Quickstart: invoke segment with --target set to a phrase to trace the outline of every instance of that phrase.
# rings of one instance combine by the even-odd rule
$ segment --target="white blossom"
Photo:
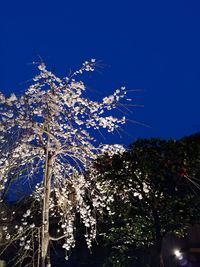
[[[44,183],[45,163],[48,155],[52,159],[51,174],[51,188],[49,204],[49,217],[59,219],[57,233],[58,237],[64,235],[63,248],[68,251],[75,246],[75,219],[78,212],[82,222],[87,230],[85,237],[89,249],[92,245],[92,241],[96,236],[96,212],[102,214],[105,206],[111,215],[113,213],[107,206],[114,201],[113,196],[108,196],[107,191],[110,185],[109,183],[101,183],[96,180],[98,176],[92,168],[93,161],[100,155],[106,153],[111,156],[124,152],[124,148],[120,145],[99,145],[93,137],[92,129],[98,132],[105,128],[108,132],[113,132],[121,127],[126,121],[125,117],[114,117],[109,111],[116,108],[120,101],[126,99],[126,91],[124,86],[116,90],[112,95],[104,97],[102,101],[92,101],[85,95],[86,85],[77,77],[84,72],[93,71],[97,63],[95,59],[84,62],[80,70],[76,71],[69,77],[59,78],[47,69],[44,63],[38,64],[39,73],[34,77],[33,82],[21,97],[17,97],[13,93],[8,99],[0,92],[0,150],[1,154],[0,163],[0,188],[3,193],[7,179],[22,181],[23,183],[36,180],[34,190],[31,195],[33,203],[22,216],[21,225],[15,227],[20,239],[20,246],[28,251],[32,247],[32,242],[25,242],[25,233],[37,237],[34,216],[40,217],[44,211],[39,203],[44,202],[45,192]],[[41,230],[44,225],[50,222],[44,221],[37,228]],[[7,233],[6,240],[11,237]],[[86,200],[89,195],[90,203]],[[8,136],[11,141],[8,143]]]

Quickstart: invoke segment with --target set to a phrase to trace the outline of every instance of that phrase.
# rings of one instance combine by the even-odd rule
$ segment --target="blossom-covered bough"
[[[60,79],[46,68],[44,63],[38,64],[39,74],[33,78],[33,83],[22,96],[18,97],[13,94],[8,98],[0,93],[0,188],[1,199],[14,182],[16,187],[21,181],[24,183],[37,184],[32,191],[32,201],[30,206],[23,215],[20,223],[16,225],[12,235],[7,232],[6,237],[10,243],[17,240],[21,248],[15,261],[16,265],[25,262],[26,258],[31,257],[28,261],[30,266],[50,266],[49,246],[51,242],[61,240],[66,253],[67,260],[71,248],[75,246],[75,219],[78,215],[86,230],[85,235],[88,248],[91,248],[92,241],[96,236],[96,215],[102,213],[104,208],[114,199],[106,193],[105,184],[100,184],[91,170],[93,161],[104,151],[108,153],[119,153],[122,149],[120,145],[108,146],[99,146],[93,137],[91,129],[100,131],[103,127],[111,133],[125,123],[125,117],[117,118],[112,116],[108,113],[127,97],[125,87],[118,89],[111,95],[105,98],[100,102],[89,100],[85,95],[86,85],[76,77],[86,71],[93,71],[96,63],[92,58],[90,62],[85,62],[80,70],[74,72],[71,76]],[[57,232],[51,235],[50,224],[56,218],[57,224]]]

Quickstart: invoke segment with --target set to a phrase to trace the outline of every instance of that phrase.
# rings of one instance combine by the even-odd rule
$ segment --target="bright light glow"
[[[175,250],[174,253],[176,257],[182,256],[181,255],[181,254],[179,250]]]
[[[174,253],[176,257],[180,260],[183,258],[182,253],[181,254],[180,250],[176,249],[178,250],[174,250]]]

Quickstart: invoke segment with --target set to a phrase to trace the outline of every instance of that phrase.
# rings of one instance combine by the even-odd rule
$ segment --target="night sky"
[[[39,1],[1,1],[0,12],[0,90],[7,94],[14,91],[18,96],[29,85],[28,81],[36,74],[36,69],[32,62],[42,58],[50,69],[60,76],[67,75],[70,69],[76,69],[87,59],[96,58],[103,67],[85,79],[95,98],[99,98],[111,93],[115,89],[122,85],[126,85],[127,89],[142,89],[137,92],[131,92],[133,103],[145,105],[141,108],[132,108],[133,112],[128,118],[149,125],[150,127],[130,123],[125,129],[131,136],[124,135],[119,142],[129,144],[136,138],[144,137],[179,138],[200,131],[200,1],[196,0],[169,1],[129,0],[119,1],[115,0],[87,1],[74,1]]]

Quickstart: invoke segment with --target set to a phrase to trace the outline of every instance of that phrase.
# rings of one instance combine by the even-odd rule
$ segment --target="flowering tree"
[[[33,83],[22,96],[18,97],[13,94],[7,98],[1,93],[0,98],[0,183],[1,197],[3,197],[7,187],[13,184],[17,185],[20,181],[25,182],[38,182],[32,194],[33,200],[21,219],[21,223],[15,226],[16,230],[11,236],[7,231],[6,238],[9,242],[18,241],[21,248],[18,254],[20,260],[15,263],[23,262],[25,258],[32,256],[31,266],[50,266],[49,245],[51,241],[63,240],[63,247],[66,252],[66,260],[71,248],[75,246],[75,218],[78,213],[86,229],[85,237],[89,249],[96,234],[96,214],[101,213],[108,203],[113,199],[107,195],[103,184],[97,181],[95,176],[90,173],[91,163],[100,153],[106,149],[107,153],[113,153],[121,151],[121,146],[99,146],[92,136],[91,128],[98,131],[103,127],[111,133],[125,123],[125,117],[119,118],[114,117],[109,114],[110,110],[117,107],[121,100],[126,99],[126,91],[124,87],[119,88],[110,96],[103,98],[102,102],[93,101],[84,96],[86,85],[76,77],[86,71],[94,71],[95,61],[85,62],[80,70],[74,72],[71,76],[60,79],[46,68],[44,63],[38,64],[39,74],[33,78]],[[58,229],[54,236],[50,234],[50,224],[54,217],[58,220]]]

